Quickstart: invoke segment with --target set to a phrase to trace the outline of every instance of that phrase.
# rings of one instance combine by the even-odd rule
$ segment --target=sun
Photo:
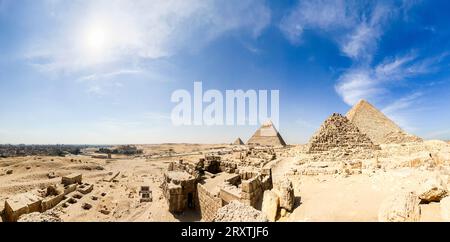
[[[102,28],[93,28],[89,30],[86,35],[86,46],[91,50],[96,51],[104,49],[106,44],[106,34],[104,29]]]
[[[105,58],[111,48],[112,35],[111,34],[110,28],[108,24],[102,21],[96,21],[98,22],[93,21],[88,24],[83,28],[82,39],[82,47],[85,53],[85,56],[94,60]]]

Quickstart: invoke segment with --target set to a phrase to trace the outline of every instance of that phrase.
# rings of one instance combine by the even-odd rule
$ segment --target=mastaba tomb
[[[199,212],[203,221],[212,221],[216,215],[219,209],[233,201],[238,201],[246,205],[256,208],[261,208],[264,191],[272,189],[272,174],[270,168],[246,167],[239,167],[237,163],[232,161],[223,160],[218,156],[207,156],[197,162],[191,163],[181,161],[177,162],[172,162],[164,176],[164,180],[162,185],[163,193],[168,203],[170,212],[179,213],[191,209]]]
[[[286,146],[285,142],[271,121],[267,121],[259,128],[249,140],[247,143],[249,145],[270,146]]]
[[[375,107],[365,100],[361,100],[354,106],[349,110],[346,116],[353,124],[357,126],[359,130],[367,135],[375,144],[398,143],[415,142],[419,142],[423,140],[416,136],[409,134],[405,132],[396,124]]]

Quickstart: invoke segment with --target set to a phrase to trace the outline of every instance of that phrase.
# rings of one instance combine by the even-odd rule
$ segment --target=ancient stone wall
[[[236,175],[230,178],[225,180],[225,182],[227,182],[232,185],[237,186],[241,183],[241,179],[242,180],[240,175],[236,174]]]
[[[203,221],[213,221],[214,218],[217,212],[222,206],[222,199],[211,194],[203,185],[199,184],[197,184],[197,188],[199,204],[199,209],[201,217]]]
[[[164,174],[164,181],[162,187],[163,193],[167,200],[169,207],[169,212],[181,212],[188,208],[189,202],[189,194],[191,194],[192,204],[195,208],[197,202],[196,187],[196,179],[187,173],[181,172],[170,171]]]
[[[39,212],[44,212],[54,207],[60,203],[62,201],[63,201],[65,196],[63,192],[62,194],[52,196],[44,198],[42,201],[41,206],[41,211]]]
[[[256,208],[259,208],[261,204],[263,196],[264,191],[272,189],[272,180],[270,176],[260,175],[259,175],[255,177],[247,180],[243,180],[241,184],[241,202],[247,205],[249,205]]]
[[[241,200],[241,190],[237,187],[229,183],[225,183],[227,184],[222,185],[219,195],[223,202],[223,204],[227,204],[235,200]]]
[[[229,173],[233,173],[235,172],[237,168],[237,164],[233,162],[229,161],[221,161],[220,164],[220,171]]]

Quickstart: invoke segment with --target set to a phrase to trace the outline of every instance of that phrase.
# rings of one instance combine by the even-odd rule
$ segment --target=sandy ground
[[[385,171],[380,170],[373,174],[362,174],[345,177],[338,175],[300,176],[292,179],[296,198],[296,207],[289,216],[279,221],[301,221],[308,222],[331,221],[348,221],[371,222],[378,221],[378,213],[380,205],[385,198],[402,190],[413,190],[419,186],[418,180],[423,177],[431,176],[431,173],[426,171],[419,171],[413,168],[402,168]],[[431,203],[429,204],[421,204],[421,221],[441,221],[440,211],[440,207],[439,203]],[[275,182],[277,178],[275,175]]]

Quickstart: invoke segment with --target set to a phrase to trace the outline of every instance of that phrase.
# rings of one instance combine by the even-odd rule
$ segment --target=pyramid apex
[[[372,105],[365,99],[360,99],[355,105],[356,106],[365,105],[369,104],[367,105]]]
[[[271,120],[267,120],[261,125],[266,126],[273,126],[273,122]]]

